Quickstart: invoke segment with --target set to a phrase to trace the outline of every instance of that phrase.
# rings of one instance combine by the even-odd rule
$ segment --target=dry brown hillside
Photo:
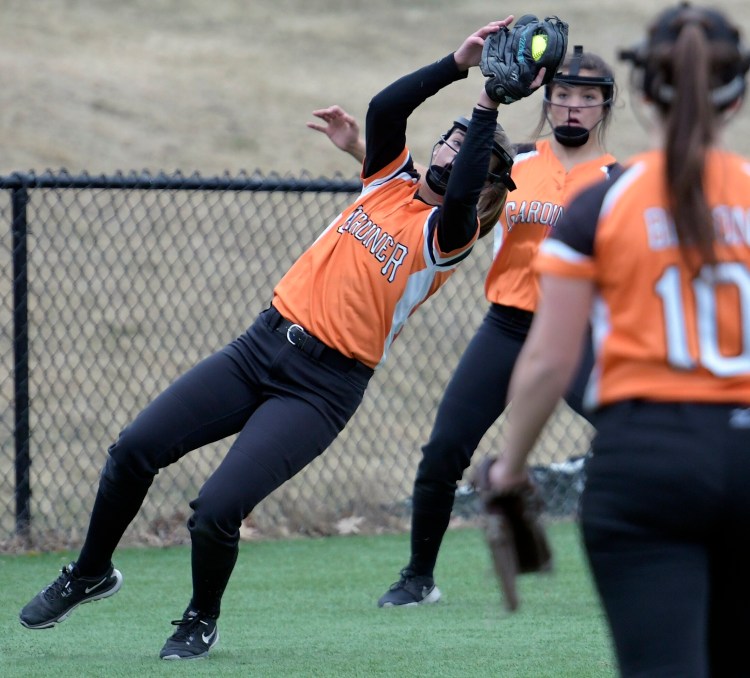
[[[470,31],[487,21],[511,13],[559,14],[571,24],[570,44],[580,43],[614,62],[616,47],[630,44],[641,35],[644,21],[666,3],[643,0],[593,3],[589,0],[536,1],[513,5],[475,0],[348,0],[216,0],[3,0],[0,27],[0,120],[3,148],[0,172],[48,168],[97,173],[136,169],[213,173],[260,170],[296,173],[303,168],[315,174],[355,173],[354,163],[333,151],[324,137],[305,129],[312,109],[338,102],[362,119],[370,95],[399,75],[452,51]],[[482,81],[477,70],[470,78],[439,94],[415,114],[409,130],[409,143],[418,157],[423,157],[454,115],[467,111]],[[621,157],[647,143],[632,108],[624,72],[618,67],[622,88],[610,148]],[[515,140],[525,139],[533,127],[539,102],[538,96],[504,110],[502,118]],[[750,153],[750,109],[733,126],[732,145],[741,152]],[[745,32],[750,32],[745,0],[727,0],[715,4],[745,19]]]

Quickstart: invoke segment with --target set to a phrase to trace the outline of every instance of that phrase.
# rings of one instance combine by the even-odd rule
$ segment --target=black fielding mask
[[[668,48],[676,42],[683,27],[689,24],[699,25],[709,43],[725,43],[737,50],[737,57],[731,65],[726,68],[720,83],[711,91],[711,101],[718,111],[723,111],[743,95],[746,89],[746,75],[750,67],[750,52],[741,42],[739,31],[719,11],[705,7],[693,7],[687,2],[682,2],[678,5],[663,12],[645,40],[630,48],[618,50],[619,60],[630,62],[639,75],[638,86],[644,94],[661,106],[669,106],[675,97],[674,88],[670,82],[665,82],[652,58],[656,50],[664,47]]]
[[[442,166],[430,164],[425,177],[426,182],[430,189],[438,195],[444,196],[447,189],[448,182],[452,169],[452,164],[447,166]],[[463,117],[459,117],[454,122],[447,132],[443,134],[433,147],[431,156],[433,157],[438,146],[446,142],[455,129],[460,129],[465,133],[468,129],[468,120]]]
[[[553,128],[553,133],[556,140],[563,146],[574,148],[582,146],[586,144],[590,135],[589,130],[583,127],[567,125],[561,125]]]
[[[487,180],[493,183],[503,183],[510,191],[515,190],[516,186],[510,176],[510,170],[513,164],[513,159],[497,142],[493,141],[492,153],[498,160],[498,166],[495,172],[488,172]],[[432,191],[441,196],[445,194],[452,169],[452,165],[442,166],[431,164],[427,170],[425,178],[427,185]],[[456,129],[467,132],[470,120],[465,117],[461,116],[456,119],[451,127],[433,147],[432,153],[433,157],[438,145],[444,143]]]
[[[445,195],[452,168],[452,165],[446,166],[431,165],[430,165],[427,170],[425,178],[427,184],[432,191],[438,195],[443,196]]]

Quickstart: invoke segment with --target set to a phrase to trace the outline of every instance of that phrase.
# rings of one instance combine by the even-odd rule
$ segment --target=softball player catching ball
[[[102,474],[86,538],[79,557],[20,611],[20,623],[31,629],[48,628],[65,619],[78,605],[113,595],[121,587],[122,575],[112,564],[112,556],[124,532],[137,513],[157,472],[195,449],[231,435],[237,436],[223,460],[192,502],[188,526],[192,543],[192,597],[159,655],[165,659],[190,659],[205,656],[219,639],[217,623],[223,594],[238,556],[239,529],[243,520],[261,500],[326,450],[357,409],[373,372],[385,361],[392,342],[416,308],[438,290],[470,252],[478,236],[477,204],[484,192],[496,192],[513,161],[504,148],[510,145],[496,122],[498,106],[482,88],[469,124],[454,125],[435,147],[427,173],[416,173],[406,142],[407,119],[427,98],[468,75],[469,69],[479,64],[485,38],[513,22],[510,17],[489,23],[468,36],[456,51],[392,83],[371,100],[367,115],[367,157],[362,170],[363,189],[357,199],[332,221],[275,286],[271,303],[244,334],[185,373],[152,402],[121,433],[111,449]]]

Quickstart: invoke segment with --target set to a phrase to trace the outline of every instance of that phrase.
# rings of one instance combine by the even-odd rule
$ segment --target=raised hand
[[[466,38],[462,44],[454,53],[455,60],[460,70],[467,70],[472,67],[479,65],[484,44],[484,39],[489,35],[510,25],[514,19],[513,15],[509,15],[505,20],[491,22],[476,31]]]
[[[361,138],[359,125],[356,119],[337,104],[323,109],[313,110],[313,115],[323,121],[325,124],[312,121],[306,123],[307,127],[325,134],[336,147],[352,155],[361,162],[364,158],[364,143]]]

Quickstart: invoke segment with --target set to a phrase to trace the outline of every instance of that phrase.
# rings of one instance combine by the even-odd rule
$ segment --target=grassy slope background
[[[488,20],[512,13],[558,14],[570,23],[570,45],[580,43],[615,63],[616,48],[630,44],[642,36],[644,24],[656,10],[671,3],[637,0],[591,4],[589,0],[543,1],[501,5],[480,0],[425,0],[333,1],[275,0],[271,2],[180,0],[3,0],[0,27],[0,129],[2,133],[1,172],[67,168],[71,172],[109,173],[119,170],[179,171],[207,175],[244,169],[298,173],[303,168],[316,175],[355,174],[355,164],[332,150],[327,140],[304,127],[313,109],[338,102],[363,120],[369,98],[393,79],[455,49],[467,34]],[[456,115],[468,112],[482,81],[478,70],[429,101],[412,117],[408,140],[417,158],[426,157],[434,140]],[[624,70],[617,64],[621,93],[609,149],[623,158],[647,142],[632,107]],[[539,95],[502,111],[502,120],[515,140],[525,140],[533,128],[540,101]],[[741,152],[750,153],[750,115],[745,110],[733,128],[730,145]],[[725,0],[714,5],[745,18],[744,0]]]

